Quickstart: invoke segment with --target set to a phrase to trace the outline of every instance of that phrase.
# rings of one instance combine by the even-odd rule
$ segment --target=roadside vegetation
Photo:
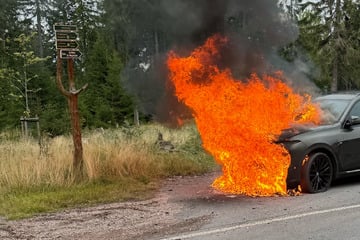
[[[40,143],[35,139],[22,139],[15,133],[2,134],[0,140],[0,200],[0,215],[10,219],[14,219],[28,217],[38,213],[49,212],[71,207],[128,200],[138,200],[150,197],[158,187],[161,179],[176,175],[198,175],[216,169],[216,165],[212,157],[202,150],[200,138],[195,125],[188,124],[176,129],[170,129],[160,125],[152,124],[138,127],[124,127],[116,129],[106,130],[101,129],[83,133],[83,145],[85,170],[87,177],[79,183],[72,175],[73,146],[71,136],[60,136],[53,138],[43,138]],[[164,145],[157,143],[159,133],[163,133]]]
[[[234,39],[224,53],[232,53],[220,64],[221,68],[230,67],[236,76],[248,78],[250,70],[263,72],[263,65],[267,69],[281,70],[294,81],[294,85],[299,91],[318,90],[325,93],[329,92],[359,90],[360,86],[360,2],[354,0],[320,1],[258,1],[238,1],[234,9],[231,1],[174,1],[181,5],[165,3],[167,1],[123,0],[64,0],[60,1],[31,0],[27,1],[1,1],[0,15],[0,216],[15,219],[75,206],[126,200],[148,198],[157,189],[161,180],[169,176],[199,174],[216,169],[213,158],[203,151],[198,133],[193,122],[177,129],[170,129],[160,125],[148,124],[154,116],[162,120],[174,118],[185,113],[183,104],[178,104],[173,97],[172,87],[167,84],[166,57],[170,51],[188,52],[188,48],[202,45],[206,39],[216,33],[221,33]],[[78,100],[82,129],[99,129],[82,132],[85,176],[80,182],[73,174],[73,143],[70,134],[70,113],[67,100],[59,91],[55,82],[61,74],[64,82],[75,74],[76,86],[90,85]],[[69,65],[63,58],[64,74],[58,73],[57,40],[61,40],[54,27],[62,24],[74,26],[77,31],[65,34],[81,51],[81,58],[76,59],[73,71],[69,71]],[[52,137],[42,136],[40,141],[35,138],[23,139],[18,128],[30,130],[30,135],[36,136],[40,130],[30,126],[37,124]],[[161,148],[155,144],[159,132],[163,133],[164,140],[172,143],[176,149]],[[124,124],[133,119],[146,124],[135,128]],[[260,7],[266,11],[252,11]],[[198,11],[208,8],[212,11]],[[29,129],[23,126],[29,122]],[[276,51],[280,58],[275,57]]]

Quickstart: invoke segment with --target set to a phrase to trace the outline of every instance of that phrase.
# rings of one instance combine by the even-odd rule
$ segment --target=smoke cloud
[[[202,44],[208,37],[219,33],[226,36],[229,40],[228,46],[223,49],[219,67],[230,68],[235,78],[240,79],[247,79],[251,73],[265,74],[283,69],[285,76],[292,80],[292,85],[300,89],[307,85],[307,90],[315,89],[314,85],[309,82],[306,77],[307,67],[300,59],[290,64],[278,56],[279,48],[287,45],[298,37],[298,28],[277,5],[275,1],[249,0],[160,0],[155,7],[147,10],[143,18],[139,16],[136,22],[139,32],[133,42],[134,55],[124,73],[127,88],[138,98],[140,110],[152,115],[156,120],[163,122],[170,122],[179,116],[186,117],[192,113],[172,95],[172,87],[167,81],[166,56],[169,50],[174,50],[180,55],[186,56],[196,47]],[[139,4],[138,8],[145,7]]]

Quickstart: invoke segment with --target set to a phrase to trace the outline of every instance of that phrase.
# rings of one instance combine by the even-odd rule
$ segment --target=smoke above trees
[[[302,64],[299,59],[296,66],[285,61],[278,54],[280,48],[296,40],[298,36],[298,27],[283,10],[279,8],[275,1],[249,0],[245,1],[233,0],[174,0],[170,1],[164,0],[160,1],[136,1],[132,18],[137,31],[132,35],[132,55],[124,72],[123,78],[128,89],[137,97],[139,108],[145,112],[154,116],[156,120],[167,122],[179,115],[192,115],[182,104],[177,102],[167,81],[168,72],[165,66],[165,61],[169,50],[175,50],[178,54],[186,56],[196,47],[200,45],[209,37],[215,34],[225,35],[229,40],[229,44],[223,49],[218,64],[219,68],[230,68],[235,78],[242,80],[247,79],[251,73],[263,74],[283,70],[285,74],[294,78],[294,85],[303,87],[304,83],[309,84],[304,74],[307,70],[306,64]],[[301,65],[301,69],[296,67]]]

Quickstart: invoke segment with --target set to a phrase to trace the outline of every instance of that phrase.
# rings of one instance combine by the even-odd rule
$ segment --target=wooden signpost
[[[84,175],[83,170],[83,152],[81,134],[81,129],[78,105],[78,95],[87,88],[87,84],[77,90],[75,85],[74,64],[74,59],[80,58],[81,54],[78,48],[77,38],[78,39],[77,27],[73,25],[56,24],[54,27],[56,38],[57,64],[57,73],[56,80],[57,86],[63,96],[67,97],[70,114],[72,135],[74,146],[74,157],[73,161],[74,175],[77,179],[81,179]],[[62,67],[63,59],[67,59],[67,70],[69,91],[65,89],[62,82]]]

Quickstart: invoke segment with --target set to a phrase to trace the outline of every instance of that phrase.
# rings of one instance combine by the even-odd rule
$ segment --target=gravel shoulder
[[[211,173],[202,176],[180,177],[169,178],[163,182],[162,186],[158,192],[153,198],[143,201],[132,201],[100,205],[92,207],[71,209],[56,213],[46,214],[27,219],[13,221],[9,221],[0,218],[0,239],[8,240],[19,239],[71,239],[88,240],[95,239],[99,240],[118,239],[128,240],[133,239],[148,239],[173,233],[197,229],[211,219],[212,215],[201,215],[189,218],[183,216],[181,213],[184,209],[186,201],[200,196],[202,197],[212,193],[214,191],[210,185],[218,173]]]

